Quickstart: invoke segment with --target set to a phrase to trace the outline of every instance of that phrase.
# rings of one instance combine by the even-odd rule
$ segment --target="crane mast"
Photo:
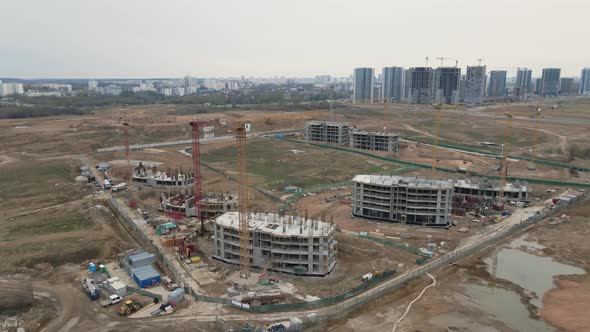
[[[508,174],[508,160],[509,150],[512,133],[512,115],[510,112],[506,112],[505,115],[507,117],[506,128],[505,141],[502,153],[502,157],[501,178],[500,185],[498,193],[498,199],[503,199],[504,193],[504,188],[506,184],[506,178]]]
[[[247,132],[244,124],[235,130],[237,149],[238,194],[239,204],[238,208],[239,216],[240,262],[240,275],[245,278],[249,278],[250,274],[250,236],[248,212],[248,187],[246,154]]]

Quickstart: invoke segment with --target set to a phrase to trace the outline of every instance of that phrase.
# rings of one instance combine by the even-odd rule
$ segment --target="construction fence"
[[[234,301],[228,298],[215,298],[196,293],[185,281],[187,277],[185,273],[177,270],[174,266],[147,237],[132,218],[127,214],[127,210],[114,198],[109,201],[109,205],[123,216],[126,224],[131,229],[146,248],[156,252],[158,261],[169,269],[177,280],[184,285],[185,291],[199,301],[229,305],[235,308],[255,313],[314,310],[328,306],[335,306],[327,310],[318,310],[317,315],[318,320],[340,317],[366,303],[402,287],[412,281],[422,277],[427,273],[432,272],[456,262],[461,259],[476,253],[511,235],[531,226],[552,215],[557,214],[572,204],[585,198],[586,193],[567,201],[563,201],[549,209],[545,210],[538,214],[531,215],[510,227],[500,230],[490,229],[481,235],[477,241],[470,245],[459,248],[427,263],[411,272],[396,276],[395,271],[387,271],[381,276],[375,278],[352,289],[334,296],[314,301],[285,304],[275,304],[256,306],[251,306]]]
[[[113,196],[108,202],[109,207],[114,211],[117,211],[122,218],[126,227],[132,231],[132,235],[138,240],[144,249],[153,253],[161,266],[171,272],[172,276],[179,282],[183,282],[187,276],[185,272],[180,270],[170,260],[148,237],[141,229],[138,224],[144,220],[135,220],[128,214],[128,210],[123,206],[121,206],[121,201],[119,201]],[[116,219],[121,220],[121,217]]]
[[[290,311],[301,311],[318,309],[326,306],[335,305],[332,310],[322,310],[317,312],[319,320],[338,317],[347,313],[366,303],[402,287],[414,280],[421,278],[427,273],[432,272],[456,262],[461,259],[476,253],[511,235],[531,226],[548,217],[561,211],[572,204],[583,199],[584,195],[575,198],[568,202],[563,202],[539,214],[531,215],[511,227],[498,231],[491,229],[484,233],[478,241],[470,245],[455,250],[425,264],[412,272],[397,276],[393,271],[389,271],[379,278],[375,278],[352,289],[335,296],[314,301],[285,304],[275,304],[256,306],[250,306],[239,303],[226,298],[213,298],[197,294],[190,289],[186,289],[189,294],[201,301],[225,304],[243,310],[255,313]]]
[[[527,157],[515,156],[508,156],[508,158],[533,162],[550,166],[554,167],[570,169],[568,168],[575,168],[580,171],[590,172],[590,168],[580,167],[547,160],[531,158]],[[498,153],[474,149],[447,143],[438,143],[438,146],[461,151],[486,155],[494,157],[498,157]],[[408,138],[402,138],[407,141],[417,142],[421,142],[429,144],[433,144],[434,140],[429,138],[425,138],[421,140],[414,139]]]
[[[126,289],[128,293],[133,293],[148,297],[153,298],[157,298],[159,303],[160,302],[162,301],[162,296],[158,294],[152,293],[148,291],[132,287],[128,286],[126,286]]]
[[[305,188],[298,192],[294,193],[294,195],[282,204],[279,208],[279,213],[283,213],[300,198],[305,195],[312,193],[317,193],[330,190],[335,189],[346,187],[352,185],[352,181],[349,180],[332,184],[319,185]],[[386,175],[395,175],[400,174],[411,171],[418,167],[404,167],[387,172],[380,173]]]
[[[338,146],[300,141],[287,138],[274,136],[276,138],[299,144],[307,144],[313,146],[330,149],[357,154],[380,160],[386,161],[419,168],[431,169],[433,165],[429,165],[412,162],[376,155],[363,151]],[[525,181],[530,183],[534,183],[547,185],[560,186],[581,187],[590,188],[590,183],[572,182],[553,180],[507,176],[505,180],[512,181]],[[469,172],[474,176],[498,180],[502,180],[499,176],[482,174],[474,172]],[[449,173],[459,173],[459,169],[451,169],[440,167],[434,167],[438,171]],[[515,159],[529,160],[527,158],[521,157],[515,157]],[[577,169],[584,170],[584,168],[576,167]],[[546,163],[553,163],[548,161],[543,161]],[[569,165],[568,168],[572,168]]]

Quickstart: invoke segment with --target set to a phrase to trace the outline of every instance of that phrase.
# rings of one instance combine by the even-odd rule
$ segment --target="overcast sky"
[[[42,78],[179,77],[188,74],[200,77],[217,76],[312,76],[320,74],[351,75],[353,67],[368,66],[379,69],[384,66],[423,66],[426,55],[430,57],[430,65],[439,66],[438,57],[458,58],[460,67],[476,64],[480,57],[489,69],[506,69],[511,71],[520,66],[532,67],[537,77],[541,67],[562,67],[562,76],[579,76],[581,67],[590,66],[590,0],[240,0],[0,0],[0,77]],[[446,62],[454,65],[455,59]]]

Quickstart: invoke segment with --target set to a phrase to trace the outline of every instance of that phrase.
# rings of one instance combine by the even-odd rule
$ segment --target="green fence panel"
[[[135,287],[126,286],[126,289],[128,293],[135,293],[144,296],[153,298],[157,298],[159,301],[160,303],[162,300],[162,296],[158,294],[151,293],[151,292],[140,289],[134,288]]]
[[[336,150],[358,154],[376,159],[412,166],[418,168],[432,168],[432,166],[428,165],[405,161],[371,154],[367,152],[350,149],[347,148],[316,143],[304,142],[286,138],[278,138],[287,141],[302,144],[308,144],[314,146]],[[590,188],[590,183],[582,183],[562,181],[519,177],[507,177],[506,180],[519,181],[523,181],[540,184],[559,186],[566,186]],[[481,174],[474,172],[470,172],[475,176],[499,180],[502,179],[498,176]],[[439,171],[451,173],[458,173],[458,170],[448,169],[440,167],[434,168]],[[521,158],[520,156],[515,158]],[[571,166],[567,167],[571,169]]]

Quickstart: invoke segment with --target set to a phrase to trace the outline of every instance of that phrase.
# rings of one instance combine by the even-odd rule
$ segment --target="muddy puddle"
[[[465,286],[466,293],[473,299],[486,311],[492,315],[497,319],[517,331],[556,331],[552,327],[543,321],[534,319],[529,316],[529,312],[524,304],[520,300],[520,295],[513,291],[498,287],[473,284],[469,284]]]
[[[538,308],[542,308],[542,297],[545,292],[554,287],[553,277],[559,275],[585,274],[586,273],[583,269],[573,266],[557,262],[550,257],[538,256],[545,247],[523,236],[512,241],[509,246],[502,248],[495,252],[495,256],[489,257],[484,260],[488,265],[488,272],[497,278],[504,279],[518,285],[526,290],[531,297],[531,303]]]
[[[530,299],[530,304],[541,309],[543,294],[555,286],[553,278],[558,275],[585,274],[583,269],[555,261],[552,257],[543,256],[544,246],[528,238],[524,235],[510,242],[510,244],[495,251],[493,255],[484,259],[489,273],[497,278],[506,280],[521,287]],[[512,328],[519,331],[555,331],[555,329],[545,322],[531,317],[528,307],[521,300],[521,294],[514,290],[507,288],[477,284],[468,284],[464,286],[467,294],[488,312]]]

